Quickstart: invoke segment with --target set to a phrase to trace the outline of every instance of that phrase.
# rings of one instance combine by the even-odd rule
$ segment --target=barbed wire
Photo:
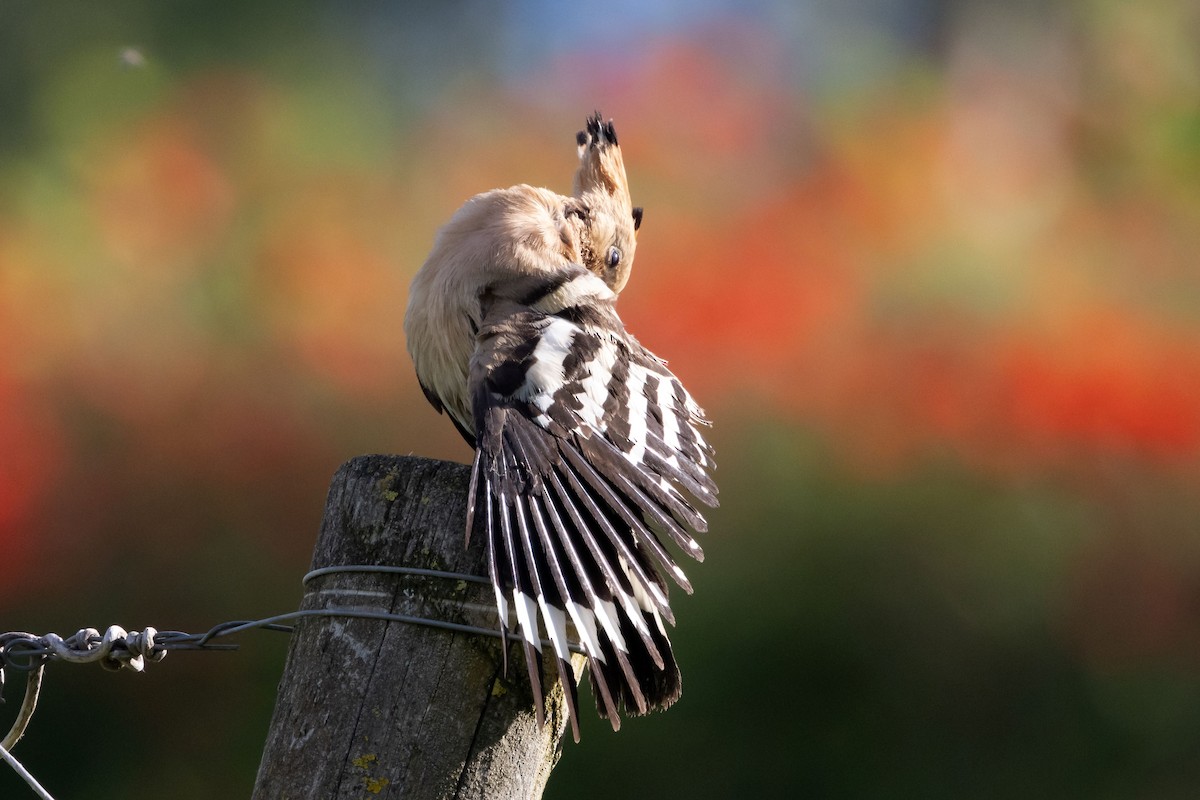
[[[311,617],[341,617],[405,623],[438,628],[466,634],[520,640],[520,634],[502,631],[494,607],[475,606],[476,610],[490,610],[496,623],[492,628],[411,614],[394,613],[376,608],[331,606],[323,608],[303,609],[254,620],[236,620],[219,623],[203,633],[192,633],[148,627],[132,632],[113,624],[102,632],[95,628],[84,628],[65,638],[53,633],[39,635],[19,631],[0,633],[0,704],[7,670],[26,675],[26,689],[20,710],[8,733],[0,743],[0,755],[26,782],[41,800],[55,800],[12,755],[11,750],[24,734],[37,706],[45,667],[51,661],[74,663],[97,663],[109,672],[129,669],[142,673],[148,664],[161,661],[172,651],[230,651],[239,649],[239,644],[214,642],[213,640],[256,629],[292,633],[295,627],[284,623]],[[301,580],[305,585],[318,578],[337,573],[376,573],[435,578],[467,583],[490,584],[489,579],[473,575],[429,569],[384,565],[346,565],[313,569]],[[571,649],[579,651],[578,643],[571,642]]]

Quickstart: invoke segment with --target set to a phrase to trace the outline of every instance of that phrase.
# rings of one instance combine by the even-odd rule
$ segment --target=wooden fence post
[[[302,618],[293,636],[253,795],[258,800],[289,798],[539,798],[559,754],[565,722],[560,685],[547,696],[548,725],[537,727],[519,647],[509,652],[509,678],[502,676],[500,639],[405,623],[333,616]],[[474,536],[469,548],[463,545],[468,467],[413,457],[364,456],[343,464],[332,481],[312,568],[349,564],[394,565],[486,575],[484,544]],[[357,607],[478,624],[481,612],[495,607],[491,586],[447,579],[371,573],[339,573],[317,577],[307,585],[301,608]]]

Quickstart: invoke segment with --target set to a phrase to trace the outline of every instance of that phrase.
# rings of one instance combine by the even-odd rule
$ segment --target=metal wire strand
[[[10,751],[23,735],[36,708],[42,682],[44,663],[27,674],[25,691],[20,710],[8,733],[0,744],[0,749]],[[4,682],[0,680],[0,687]]]
[[[216,639],[255,628],[290,633],[294,627],[282,623],[308,617],[341,616],[422,625],[468,634],[502,638],[500,625],[490,628],[370,608],[333,606],[326,608],[295,611],[256,620],[235,620],[221,623],[202,633],[188,633],[180,631],[160,631],[153,627],[131,632],[119,626],[109,626],[102,635],[96,628],[83,628],[66,639],[52,632],[40,636],[24,632],[0,633],[0,686],[5,669],[26,672],[38,671],[48,658],[73,663],[100,663],[105,669],[116,670],[127,668],[140,672],[150,663],[160,661],[172,650],[235,650],[239,645],[215,643]],[[324,576],[341,573],[376,573],[426,577],[488,585],[490,580],[476,575],[421,568],[385,565],[340,565],[314,569],[303,577],[304,584]],[[521,638],[518,634],[508,632],[507,639],[516,641]]]
[[[26,675],[26,686],[21,708],[8,733],[0,744],[0,755],[30,786],[39,797],[54,800],[11,754],[11,750],[23,735],[37,707],[45,664],[52,659],[73,663],[98,663],[110,672],[127,668],[137,672],[144,671],[147,664],[160,661],[172,650],[237,650],[238,644],[217,643],[213,640],[255,629],[292,633],[294,627],[283,623],[311,617],[341,617],[403,623],[437,628],[459,633],[520,641],[522,637],[497,625],[491,628],[414,615],[394,613],[376,608],[331,606],[317,609],[304,609],[255,620],[237,620],[220,623],[203,633],[160,631],[153,627],[131,632],[113,624],[102,632],[94,628],[84,628],[65,638],[53,633],[41,635],[17,631],[0,634],[0,691],[3,687],[6,668]],[[305,575],[302,582],[306,584],[318,578],[337,573],[375,573],[423,577],[488,585],[491,581],[480,576],[422,568],[382,565],[343,565],[314,569]],[[568,645],[574,652],[582,652],[577,642]],[[553,646],[548,640],[543,640],[543,647]]]
[[[488,585],[492,582],[487,578],[469,574],[430,569],[388,565],[339,565],[323,567],[311,570],[302,578],[302,583],[306,584],[315,578],[330,574],[345,573],[369,573],[409,575],[440,578],[451,580],[458,580]]]
[[[29,786],[40,800],[55,800],[49,793],[19,761],[11,754],[7,748],[0,747],[0,757],[10,765],[13,769]]]

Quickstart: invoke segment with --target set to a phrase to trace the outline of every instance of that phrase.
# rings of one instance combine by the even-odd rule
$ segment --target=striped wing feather
[[[469,530],[480,519],[487,539],[489,568],[504,629],[514,609],[540,722],[544,717],[541,665],[544,632],[564,687],[574,735],[578,741],[577,689],[570,663],[569,625],[587,660],[599,714],[619,728],[619,711],[637,715],[671,705],[680,694],[680,678],[663,622],[673,623],[664,574],[689,593],[692,588],[659,534],[698,560],[704,555],[691,534],[707,530],[704,518],[683,492],[715,507],[717,490],[709,474],[713,454],[698,430],[706,424],[703,413],[667,368],[625,332],[601,283],[582,270],[559,276],[528,292],[519,302],[485,299],[470,380],[477,450],[471,485]]]

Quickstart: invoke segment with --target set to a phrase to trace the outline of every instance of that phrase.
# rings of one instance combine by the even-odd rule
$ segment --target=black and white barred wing
[[[716,487],[708,473],[713,457],[698,428],[707,425],[701,410],[666,367],[625,332],[611,305],[612,294],[599,280],[583,273],[561,278],[522,303],[486,301],[470,378],[477,442],[469,505],[476,525],[482,517],[502,627],[513,611],[522,637],[539,716],[542,720],[540,619],[564,684],[574,733],[578,740],[577,689],[569,663],[571,638],[586,653],[599,713],[619,728],[619,708],[635,715],[671,705],[680,694],[680,678],[663,622],[673,623],[664,574],[690,593],[690,583],[659,536],[665,536],[698,561],[704,554],[692,534],[708,527],[682,489],[709,506],[716,506]],[[591,293],[562,290],[562,283],[585,284]],[[576,297],[580,304],[557,302]]]

